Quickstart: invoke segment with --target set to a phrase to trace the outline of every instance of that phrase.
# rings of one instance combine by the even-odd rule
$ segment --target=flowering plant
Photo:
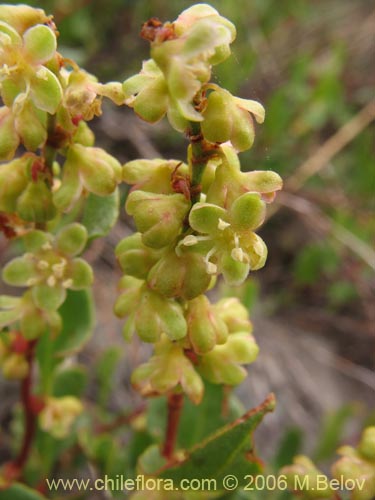
[[[241,416],[229,389],[241,383],[248,374],[244,366],[256,360],[258,349],[246,308],[234,297],[214,301],[207,295],[221,275],[229,285],[240,285],[267,261],[267,247],[256,231],[265,220],[266,208],[283,185],[279,174],[269,171],[241,171],[238,153],[251,148],[255,133],[254,121],[262,123],[266,112],[260,103],[235,96],[211,81],[213,67],[228,59],[237,29],[208,4],[197,4],[184,11],[174,22],[147,21],[141,35],[150,42],[150,59],[144,62],[139,73],[123,82],[102,83],[58,52],[56,25],[44,11],[23,5],[0,5],[0,93],[3,105],[0,109],[0,225],[5,236],[16,243],[18,255],[10,260],[2,271],[3,282],[23,289],[21,296],[5,295],[0,296],[0,367],[5,378],[20,380],[22,410],[14,415],[16,457],[2,467],[0,498],[36,499],[47,493],[45,481],[68,448],[73,454],[70,464],[73,471],[80,461],[94,462],[100,472],[115,476],[120,462],[132,476],[136,471],[151,477],[159,477],[179,483],[182,478],[213,477],[222,483],[227,474],[241,474],[237,487],[244,486],[248,474],[259,474],[263,467],[252,451],[251,433],[264,415],[276,405],[272,394],[259,407]],[[146,421],[144,408],[124,418],[107,415],[102,407],[97,416],[82,398],[86,379],[82,368],[67,361],[71,354],[81,350],[93,331],[93,302],[91,291],[95,273],[83,256],[94,238],[107,235],[119,215],[119,191],[124,183],[131,186],[124,208],[134,221],[137,232],[118,242],[115,253],[123,274],[113,312],[124,321],[123,334],[128,343],[134,335],[152,346],[152,356],[131,374],[132,387],[150,401],[147,415],[164,412],[163,436],[155,436]],[[166,115],[171,127],[186,136],[189,142],[185,159],[138,159],[124,164],[96,145],[89,121],[100,114],[103,98],[131,107],[140,118],[154,124]],[[127,455],[110,439],[118,421],[133,429],[135,439]],[[187,419],[200,419],[211,406],[216,410],[210,425],[203,424],[194,441],[184,446]],[[112,362],[111,356],[103,366],[104,378]],[[195,498],[211,498],[213,493],[201,492]],[[109,463],[106,457],[110,448],[115,458]],[[193,498],[190,491],[175,498]],[[132,498],[144,498],[139,491]]]

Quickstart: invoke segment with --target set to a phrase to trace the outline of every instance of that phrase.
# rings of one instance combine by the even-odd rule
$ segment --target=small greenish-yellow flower
[[[31,291],[27,291],[22,297],[0,296],[0,328],[17,324],[17,327],[25,339],[32,340],[39,337],[48,330],[54,336],[60,332],[62,325],[62,321],[58,312],[54,310],[45,310],[37,307],[34,301],[33,295]]]
[[[206,4],[199,4],[184,11],[174,23],[167,23],[159,33],[156,29],[151,45],[151,55],[152,59],[143,64],[142,71],[124,82],[124,91],[127,97],[126,103],[133,108],[138,115],[147,121],[154,122],[160,119],[167,113],[169,121],[174,128],[181,131],[186,129],[189,121],[203,121],[202,115],[193,105],[194,97],[210,79],[212,65],[217,64],[229,56],[230,52],[229,45],[234,40],[236,33],[233,24],[218,14],[217,10]]]
[[[1,363],[1,367],[4,378],[14,380],[20,380],[24,379],[27,375],[29,371],[29,364],[24,355],[16,353],[10,353]]]
[[[5,105],[14,109],[22,109],[25,102],[31,100],[37,109],[50,113],[55,113],[62,99],[62,87],[56,75],[47,67],[47,63],[56,56],[56,34],[50,27],[43,24],[38,24],[29,28],[21,35],[11,25],[0,18],[0,94]]]
[[[370,426],[365,429],[362,435],[358,448],[359,453],[364,457],[369,460],[375,462],[375,426]]]
[[[206,272],[206,265],[203,256],[199,253],[192,251],[186,246],[185,250],[178,253],[178,256],[173,248],[167,253],[153,266],[147,278],[148,287],[166,297],[172,298],[172,297],[190,300],[205,292],[210,287],[211,277]]]
[[[206,108],[202,114],[204,119],[201,125],[201,128],[205,139],[211,142],[218,143],[223,143],[229,141],[237,151],[244,151],[248,149],[252,146],[255,135],[253,120],[251,114],[253,115],[258,123],[263,123],[265,112],[263,106],[258,102],[232,96],[228,91],[217,87],[208,97]]]
[[[159,250],[148,247],[142,242],[142,237],[141,233],[134,233],[134,234],[120,241],[115,250],[115,254],[122,270],[126,274],[142,280],[146,279],[150,271],[159,260],[165,252],[164,249]]]
[[[32,160],[24,156],[5,164],[0,165],[0,211],[8,213],[17,213],[17,205],[18,199],[23,192],[30,181],[30,177],[28,174],[31,168]]]
[[[50,397],[45,401],[45,405],[39,415],[39,423],[42,430],[50,434],[57,439],[64,439],[69,435],[76,420],[83,410],[83,404],[76,398],[71,396],[59,397],[61,398]]]
[[[38,24],[46,24],[51,22],[53,16],[47,16],[43,10],[39,8],[34,8],[24,4],[17,5],[5,4],[0,4],[0,20],[10,25],[21,35],[29,28]]]
[[[0,161],[9,160],[13,158],[16,150],[19,144],[19,137],[17,132],[14,126],[14,120],[11,109],[4,106],[0,108]]]
[[[238,298],[232,297],[228,298],[223,298],[213,305],[216,313],[226,325],[229,333],[242,332],[252,333],[252,324],[250,320],[248,311]]]
[[[56,206],[59,210],[67,211],[71,209],[81,196],[84,189],[100,196],[104,196],[113,193],[121,179],[122,171],[120,163],[113,157],[100,148],[94,147],[87,147],[80,144],[74,144],[69,148],[66,160],[63,167],[63,175],[60,188],[53,193],[53,199]]]
[[[110,82],[106,84],[99,83],[96,77],[81,69],[76,68],[71,72],[64,73],[66,83],[66,87],[64,91],[64,106],[73,118],[79,116],[86,120],[90,120],[95,116],[100,116],[102,112],[101,110],[102,98],[104,96],[109,98],[118,105],[123,104],[125,99],[125,95],[121,84],[117,82]]]
[[[177,160],[153,159],[154,160],[141,159],[130,161],[123,166],[123,173],[122,180],[128,184],[133,185],[133,189],[137,189],[148,192],[164,194],[173,194],[175,191],[173,187],[173,179],[179,177],[188,176],[188,166],[184,163]]]
[[[228,329],[225,323],[220,317],[205,295],[201,295],[190,301],[189,301],[186,315],[186,319],[188,327],[188,337],[193,349],[196,354],[204,354],[209,352],[217,345],[221,345],[226,343],[228,336]]]
[[[45,222],[55,217],[56,213],[56,208],[53,203],[51,190],[47,184],[47,180],[43,173],[34,177],[33,171],[34,165],[43,167],[43,165],[36,157],[27,154],[23,156],[0,166],[0,211],[8,213],[16,214],[25,221],[32,222]]]
[[[29,371],[29,364],[27,360],[23,349],[19,349],[15,348],[15,342],[19,337],[19,333],[15,331],[4,331],[0,330],[0,367],[4,378],[16,380],[20,380],[25,378]],[[23,342],[18,343],[22,348],[28,344],[21,338]]]
[[[169,103],[168,90],[166,82],[163,73],[154,61],[151,59],[142,63],[142,69],[139,74],[133,76],[126,80],[123,85],[123,89],[126,97],[126,104],[132,108],[139,117],[148,122],[154,123],[161,119],[167,112]]]
[[[230,207],[235,200],[243,194],[247,192],[259,193],[265,202],[272,202],[276,195],[277,191],[281,190],[282,186],[282,179],[278,174],[272,171],[257,171],[241,172],[241,166],[237,155],[233,147],[226,145],[222,145],[220,149],[222,160],[221,164],[216,168],[214,180],[207,192],[207,202],[216,204],[226,208]]]
[[[186,199],[184,195],[178,193],[167,195],[150,193],[145,191],[137,190],[130,193],[127,199],[125,208],[128,214],[134,217],[137,228],[142,234],[142,239],[144,244],[153,248],[161,248],[173,243],[182,230],[182,225],[190,207],[190,202]]]
[[[170,393],[179,388],[188,396],[191,401],[198,405],[201,400],[204,390],[204,385],[201,378],[195,369],[192,363],[185,355],[182,346],[177,342],[172,343],[164,334],[155,346],[155,352],[149,361],[136,368],[132,375],[131,380],[132,384],[143,396],[162,395]]]
[[[10,261],[3,269],[3,278],[6,283],[15,286],[30,286],[35,305],[40,309],[51,311],[57,310],[66,298],[66,289],[80,290],[90,286],[93,280],[92,268],[83,259],[74,257],[83,251],[87,240],[87,232],[84,226],[74,223],[62,228],[54,238],[51,234],[36,230],[28,233],[24,238],[27,253]]]
[[[348,446],[344,446],[339,449],[338,453],[342,457],[332,465],[332,474],[335,478],[346,482],[351,481],[355,482],[355,486],[351,493],[351,500],[372,500],[375,495],[375,457],[374,434],[375,427],[368,427],[363,433],[359,444],[358,449]]]
[[[199,357],[199,361],[197,368],[200,374],[209,381],[216,384],[237,385],[241,383],[247,376],[247,371],[242,365],[254,362],[257,357],[259,350],[254,338],[250,334],[243,332],[237,332],[229,335],[225,344],[221,345],[217,345],[210,351]]]
[[[230,21],[219,14],[218,11],[208,4],[201,3],[192,6],[182,12],[178,17],[174,23],[174,31],[178,37],[184,37],[189,41],[187,42],[189,50],[202,51],[204,57],[213,65],[219,64],[230,56],[230,45],[236,37],[236,28]]]
[[[281,474],[286,476],[288,485],[291,490],[295,491],[297,483],[296,478],[299,478],[298,484],[301,484],[301,490],[298,491],[303,494],[303,498],[309,500],[331,498],[333,492],[330,487],[328,478],[320,471],[308,457],[301,455],[294,457],[293,464],[282,468],[281,470]],[[323,483],[327,485],[326,487],[322,486],[322,480],[323,477],[327,480]]]
[[[205,255],[206,271],[210,274],[216,274],[222,272],[226,281],[230,284],[241,284],[246,278],[249,271],[259,269],[264,265],[267,255],[267,249],[262,239],[252,231],[263,222],[265,215],[265,205],[258,193],[245,193],[233,202],[232,206],[227,210],[211,203],[198,203],[193,206],[189,215],[189,221],[191,228],[204,236],[188,236],[179,244],[184,245],[199,245],[201,241],[209,250]]]
[[[115,304],[114,310],[116,315],[120,317],[127,317],[123,332],[126,339],[130,338],[134,329],[143,341],[153,343],[158,341],[162,333],[166,334],[170,340],[178,340],[186,336],[187,331],[187,327],[182,308],[180,304],[175,301],[162,296],[148,288],[143,281],[130,276],[126,276],[121,279],[119,286],[121,293]]]

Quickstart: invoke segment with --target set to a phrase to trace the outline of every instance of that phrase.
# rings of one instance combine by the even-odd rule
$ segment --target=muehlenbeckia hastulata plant
[[[208,402],[222,405],[224,388],[236,386],[248,375],[244,366],[256,360],[258,349],[246,308],[234,297],[211,302],[206,294],[221,275],[229,285],[243,284],[249,273],[264,266],[267,255],[266,245],[256,232],[265,219],[266,206],[283,186],[279,175],[270,171],[241,171],[238,153],[252,147],[255,134],[254,122],[263,123],[265,112],[260,103],[235,96],[211,81],[213,67],[229,58],[236,33],[235,26],[207,4],[193,5],[172,22],[163,23],[153,18],[142,27],[142,36],[151,43],[150,59],[144,62],[140,73],[124,81],[104,84],[57,51],[57,31],[51,16],[27,5],[0,5],[0,93],[3,103],[0,114],[0,225],[6,237],[17,240],[24,251],[5,266],[2,279],[10,285],[23,288],[21,296],[0,296],[0,365],[4,377],[21,381],[23,431],[15,434],[18,451],[14,459],[3,467],[0,484],[8,495],[26,491],[16,481],[28,482],[34,486],[51,474],[61,449],[78,442],[84,456],[101,466],[113,423],[98,423],[81,400],[85,378],[80,367],[65,366],[63,362],[72,353],[80,350],[92,331],[92,299],[90,291],[95,274],[81,254],[95,237],[104,236],[118,219],[118,184],[126,183],[132,186],[124,208],[133,217],[138,232],[117,243],[116,256],[124,274],[119,285],[120,295],[113,309],[124,321],[124,336],[128,342],[135,333],[154,348],[149,360],[135,369],[131,383],[144,397],[166,396],[167,419],[162,443],[152,437],[149,449],[139,448],[137,470],[178,480],[179,474],[197,474],[196,453],[223,454],[212,475],[220,479],[224,470],[236,472],[240,463],[248,473],[260,473],[260,464],[251,457],[249,435],[265,413],[275,406],[271,396],[257,410],[222,428],[199,447],[180,453],[178,427],[184,395],[194,418],[200,418],[199,409]],[[112,155],[94,145],[95,138],[87,122],[100,115],[103,97],[118,105],[128,105],[144,120],[154,123],[166,116],[172,127],[190,140],[185,159],[134,160],[122,166]],[[104,380],[113,360],[110,355],[103,364]],[[226,422],[217,411],[215,429]],[[134,428],[149,432],[140,419]],[[119,461],[121,448],[113,445]],[[100,406],[99,420],[107,417]],[[231,453],[235,442],[237,454]]]

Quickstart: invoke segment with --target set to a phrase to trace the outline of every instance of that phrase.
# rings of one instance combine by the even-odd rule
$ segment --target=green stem
[[[210,149],[208,148],[201,131],[200,122],[190,122],[190,128],[188,132],[188,136],[191,143],[192,152],[192,156],[191,160],[192,164],[191,185],[191,202],[193,204],[199,201],[201,189],[201,182],[203,174],[210,156]]]
[[[53,145],[56,128],[56,114],[52,115],[48,114],[47,125],[47,140],[43,152],[45,163],[52,175],[52,167],[57,153],[56,149]]]
[[[37,341],[35,339],[34,341],[30,341],[27,353],[26,354],[26,358],[29,364],[28,374],[22,382],[21,387],[21,400],[23,407],[25,427],[22,445],[18,455],[14,462],[14,464],[21,474],[28,460],[31,450],[36,430],[36,416],[32,406],[32,397],[33,381],[32,374],[35,349]]]

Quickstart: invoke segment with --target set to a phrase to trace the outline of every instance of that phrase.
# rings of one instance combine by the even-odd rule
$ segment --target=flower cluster
[[[233,136],[243,150],[251,146],[254,135],[252,121],[248,114],[249,110],[261,122],[264,118],[264,111],[261,105],[252,101],[234,98],[230,93],[209,83],[213,66],[222,62],[231,54],[230,45],[236,37],[236,30],[233,24],[221,15],[212,7],[206,4],[198,4],[187,9],[172,23],[161,24],[153,19],[144,25],[142,35],[151,42],[151,59],[144,62],[141,72],[125,81],[123,89],[127,98],[126,102],[142,119],[154,123],[167,114],[169,122],[175,130],[184,131],[190,122],[206,122],[207,138],[213,142],[225,142]],[[215,91],[210,96],[207,103],[196,103],[196,96],[214,87]],[[223,101],[217,109],[216,96]],[[229,108],[225,101],[230,101]],[[212,131],[217,128],[217,132]]]
[[[51,17],[42,10],[23,5],[1,4],[0,12],[0,139],[0,228],[8,238],[17,238],[17,251],[24,251],[23,255],[14,258],[2,269],[2,278],[8,285],[25,288],[20,297],[5,295],[0,297],[0,366],[4,377],[22,380],[32,376],[32,363],[36,356],[36,346],[43,336],[54,342],[64,331],[65,326],[61,310],[69,291],[84,290],[92,286],[93,272],[88,263],[80,256],[88,243],[88,233],[85,226],[73,221],[89,195],[101,197],[114,193],[122,176],[121,164],[102,149],[94,147],[94,135],[86,122],[101,114],[102,98],[107,97],[117,104],[124,104],[125,96],[121,82],[103,84],[72,61],[65,59],[57,50],[58,33]],[[71,397],[55,398],[49,393],[53,380],[48,380],[46,394],[41,394],[43,409],[39,408],[41,428],[58,438],[66,437],[75,419],[82,410],[81,402]]]
[[[336,498],[335,491],[337,483],[350,486],[350,496],[351,500],[372,500],[375,495],[375,426],[370,426],[364,430],[357,448],[350,446],[343,446],[336,451],[342,457],[332,465],[331,469],[333,478],[331,481],[320,471],[316,467],[310,459],[304,456],[298,456],[294,458],[293,464],[282,469],[281,473],[286,475],[289,484],[291,489],[295,490],[297,484],[303,485],[303,489],[296,491],[308,500],[317,498],[322,499],[331,499]],[[295,476],[299,477],[300,481],[296,483]],[[320,485],[325,484],[325,489]]]
[[[44,223],[53,219],[62,211],[69,211],[88,191],[102,196],[112,193],[120,180],[120,163],[103,150],[93,147],[94,137],[86,122],[101,113],[101,102],[103,97],[107,97],[117,104],[122,104],[126,98],[120,82],[99,83],[96,78],[80,68],[72,61],[64,59],[57,50],[57,32],[51,17],[46,16],[44,11],[23,5],[1,5],[0,13],[0,95],[4,104],[0,109],[0,160],[9,161],[0,167],[0,211],[9,214],[16,214],[25,222]],[[20,145],[29,151],[17,159],[13,159]],[[63,158],[62,166],[56,160],[57,154]]]
[[[141,72],[125,81],[123,88],[127,98],[126,102],[144,120],[154,122],[167,115],[172,126],[187,135],[190,140],[186,162],[159,159],[131,161],[123,166],[122,180],[132,186],[125,205],[126,212],[133,217],[138,232],[121,241],[116,248],[116,256],[124,274],[119,285],[120,295],[115,305],[115,314],[125,318],[124,335],[128,340],[135,331],[144,342],[154,343],[154,353],[150,360],[136,369],[132,378],[133,385],[145,396],[184,391],[196,404],[201,400],[204,388],[204,379],[217,384],[237,385],[247,376],[243,365],[255,361],[258,351],[246,310],[237,299],[228,299],[213,304],[205,295],[221,273],[229,285],[243,284],[249,272],[261,268],[266,261],[267,247],[255,231],[264,221],[267,203],[272,201],[283,182],[275,172],[252,171],[242,174],[237,153],[251,147],[254,139],[254,126],[252,116],[260,123],[264,120],[264,109],[259,103],[235,97],[210,81],[213,66],[225,60],[230,54],[230,45],[236,36],[234,26],[209,5],[199,4],[184,11],[175,22],[163,24],[154,19],[144,25],[142,35],[151,42],[151,59],[145,62]]]

